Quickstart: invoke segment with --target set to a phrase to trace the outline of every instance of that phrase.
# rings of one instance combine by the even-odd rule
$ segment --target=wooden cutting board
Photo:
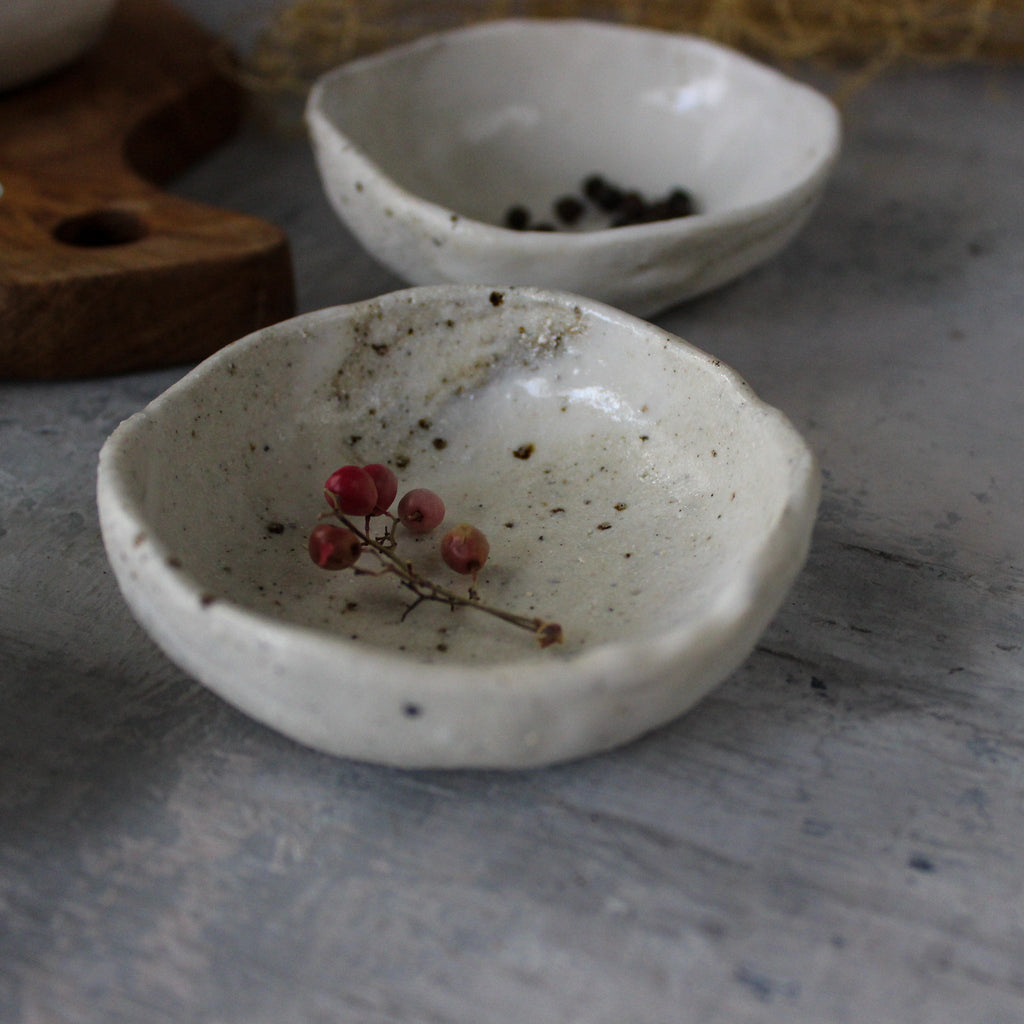
[[[61,378],[108,374],[198,361],[237,337],[294,313],[293,271],[287,240],[278,228],[255,218],[186,201],[159,187],[229,137],[239,124],[245,97],[226,69],[226,55],[213,38],[165,0],[122,0],[103,39],[86,57],[46,80],[0,96],[0,378]]]

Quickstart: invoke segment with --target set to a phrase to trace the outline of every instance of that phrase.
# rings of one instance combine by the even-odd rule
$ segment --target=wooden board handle
[[[195,361],[245,333],[290,315],[294,310],[294,289],[288,241],[276,227],[251,217],[190,202],[163,191],[158,186],[230,135],[238,125],[244,96],[227,71],[215,41],[163,0],[123,0],[101,44],[82,61],[51,79],[0,99],[0,375],[11,377],[68,377],[126,371]]]

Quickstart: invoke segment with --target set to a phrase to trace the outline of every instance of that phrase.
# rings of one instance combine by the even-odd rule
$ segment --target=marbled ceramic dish
[[[568,759],[621,744],[679,715],[740,664],[777,608],[805,558],[819,496],[816,463],[791,425],[718,361],[643,321],[579,297],[530,289],[435,286],[309,314],[249,335],[210,358],[114,432],[100,455],[98,497],[104,539],[117,579],[136,616],[173,660],[240,709],[306,744],[341,755],[401,765],[519,767]],[[470,520],[489,536],[492,555],[479,580],[481,597],[493,604],[562,623],[565,643],[541,649],[530,634],[473,610],[424,603],[402,619],[411,596],[393,579],[324,572],[307,558],[307,535],[323,508],[322,484],[334,468],[346,463],[388,462],[405,488],[426,486],[446,498],[449,525]],[[437,555],[437,538],[415,539],[401,534],[400,549],[424,574],[461,588]]]
[[[526,20],[494,22],[437,35],[344,65],[319,80],[308,99],[307,118],[326,194],[336,211],[368,251],[410,283],[471,282],[525,284],[575,291],[645,317],[722,284],[779,252],[803,225],[817,202],[840,147],[839,118],[830,100],[778,72],[703,39],[596,22]],[[510,206],[523,203],[539,219],[553,220],[550,204],[594,173],[655,199],[680,186],[694,195],[698,215],[651,224],[594,230],[595,218],[587,218],[580,230],[515,232],[503,226]]]

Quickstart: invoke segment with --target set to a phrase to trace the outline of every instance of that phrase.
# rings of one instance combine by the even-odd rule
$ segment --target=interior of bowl
[[[717,361],[651,326],[610,309],[528,289],[414,289],[275,326],[218,354],[155,402],[126,432],[118,460],[128,504],[172,571],[191,577],[209,598],[425,663],[485,665],[532,659],[573,657],[609,643],[658,637],[696,627],[726,601],[742,601],[795,500],[806,504],[812,460],[788,423]],[[566,641],[557,648],[542,649],[522,631],[473,610],[426,603],[405,614],[411,598],[395,579],[322,571],[307,557],[307,535],[325,509],[322,484],[335,467],[347,463],[385,462],[398,474],[401,490],[427,486],[442,495],[449,511],[444,527],[469,521],[487,533],[492,551],[477,588],[487,603],[562,623]],[[465,588],[440,560],[437,535],[416,539],[398,528],[399,549],[425,575]]]
[[[577,193],[584,178],[595,173],[656,198],[679,186],[694,195],[699,212],[712,213],[759,204],[805,181],[835,143],[835,112],[824,97],[730,50],[696,38],[595,22],[526,20],[494,23],[446,33],[343,66],[326,79],[321,95],[325,115],[386,174],[411,193],[475,219],[501,225],[510,206],[521,203],[539,212],[566,193]]]

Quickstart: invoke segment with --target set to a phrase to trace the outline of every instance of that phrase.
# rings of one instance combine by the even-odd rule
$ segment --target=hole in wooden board
[[[115,246],[133,243],[146,236],[147,230],[141,219],[133,213],[114,209],[104,209],[65,219],[54,228],[53,237],[59,242],[76,247],[95,248]]]

